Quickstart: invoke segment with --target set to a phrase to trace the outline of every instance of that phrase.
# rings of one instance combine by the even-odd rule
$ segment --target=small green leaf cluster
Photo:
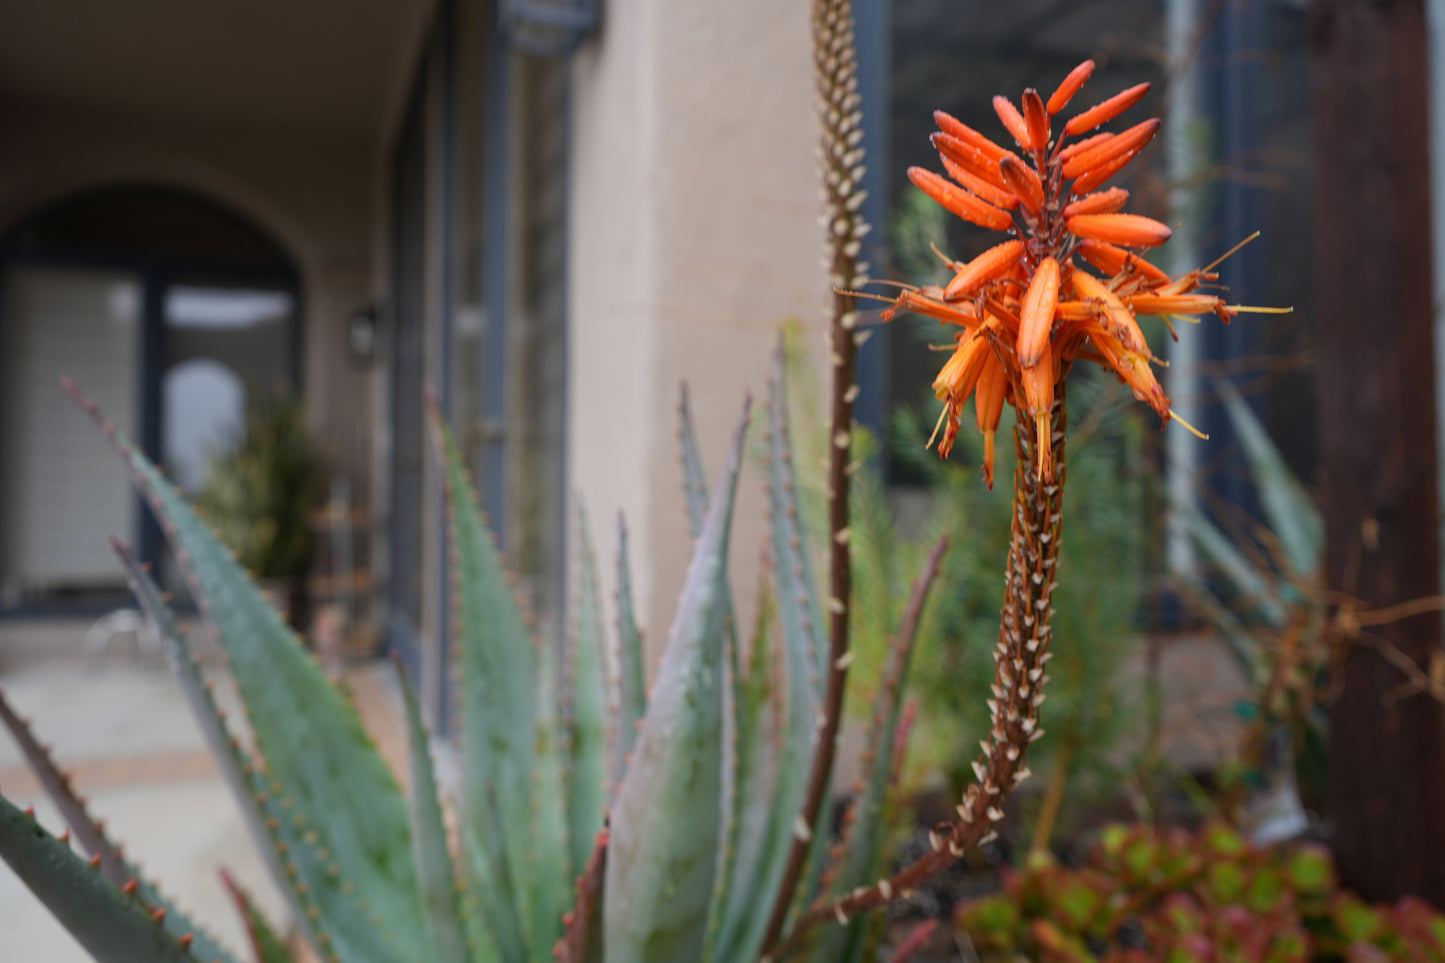
[[[962,906],[956,921],[968,934],[983,963],[1027,958],[1039,963],[1369,963],[1386,960],[1428,963],[1445,960],[1445,917],[1422,901],[1410,897],[1393,906],[1371,906],[1339,888],[1327,850],[1311,845],[1257,849],[1226,824],[1210,823],[1196,833],[1114,825],[1105,830],[1083,867],[1065,868],[1046,853],[1034,853],[1021,871],[1004,871],[1003,892]]]

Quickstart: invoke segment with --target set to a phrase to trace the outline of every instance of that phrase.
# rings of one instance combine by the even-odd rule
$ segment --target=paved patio
[[[102,819],[130,856],[184,909],[243,960],[250,956],[244,930],[217,872],[223,867],[248,888],[278,925],[288,923],[284,899],[272,884],[246,830],[241,815],[170,672],[157,660],[139,655],[124,643],[87,667],[80,656],[88,622],[50,621],[34,623],[0,623],[0,688],[74,778],[96,818]],[[85,963],[91,959],[0,861],[0,932],[5,934],[4,960]],[[393,764],[405,754],[396,720],[398,694],[389,665],[370,663],[349,670],[349,680],[370,727]],[[56,833],[64,826],[7,734],[0,736],[0,791],[21,805],[34,805],[40,822]]]

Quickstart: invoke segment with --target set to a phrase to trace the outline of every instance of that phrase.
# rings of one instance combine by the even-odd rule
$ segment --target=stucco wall
[[[188,122],[49,104],[0,104],[0,233],[38,207],[76,191],[105,184],[140,182],[189,189],[229,207],[270,233],[294,258],[302,276],[305,326],[305,392],[313,423],[325,439],[334,465],[352,479],[354,490],[364,496],[369,478],[369,424],[357,415],[368,403],[371,378],[351,365],[345,354],[344,327],[351,312],[371,296],[372,181],[376,149],[368,138],[259,124]]]
[[[631,527],[638,608],[645,618],[650,657],[660,654],[691,551],[675,444],[678,384],[688,381],[708,472],[718,472],[745,390],[764,403],[769,356],[780,324],[790,318],[804,321],[821,355],[827,282],[821,266],[808,6],[753,0],[725,3],[614,0],[607,4],[603,32],[584,46],[575,61],[570,253],[569,478],[595,518],[598,552],[607,560],[616,551],[615,512],[625,510]],[[766,517],[760,480],[754,471],[743,479],[732,566],[741,619],[750,613]]]

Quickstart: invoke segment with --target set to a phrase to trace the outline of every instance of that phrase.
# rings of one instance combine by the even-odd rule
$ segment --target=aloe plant
[[[123,545],[118,550],[312,949],[328,963],[534,963],[553,956],[582,963],[863,959],[869,936],[862,914],[902,895],[992,835],[1007,795],[1025,779],[1047,685],[1066,473],[1067,371],[1075,359],[1107,364],[1165,416],[1168,406],[1135,342],[1134,310],[1237,312],[1213,296],[1192,294],[1208,269],[1173,279],[1149,273],[1131,248],[1159,242],[1168,228],[1118,211],[1113,191],[1080,200],[1093,214],[1063,209],[1062,179],[1099,184],[1138,152],[1089,152],[1063,169],[1048,126],[1093,68],[1082,64],[1045,106],[1035,90],[1025,91],[1026,123],[1004,97],[994,100],[1005,126],[1049,179],[1047,205],[1017,157],[983,137],[959,183],[991,185],[998,208],[935,176],[914,178],[947,209],[1023,235],[964,265],[948,288],[905,289],[894,305],[946,319],[965,330],[934,388],[944,404],[944,451],[956,438],[962,407],[978,385],[989,483],[994,438],[1005,403],[1016,409],[1013,511],[987,738],[956,811],[923,857],[889,874],[881,858],[882,821],[907,722],[900,699],[923,606],[944,548],[935,549],[895,627],[866,745],[865,777],[836,847],[825,814],[851,660],[853,420],[859,318],[852,289],[865,283],[861,132],[851,9],[847,0],[814,0],[813,38],[822,132],[827,258],[835,285],[829,345],[832,374],[827,480],[826,591],[820,592],[798,503],[780,346],[774,365],[764,444],[770,520],[763,606],[744,640],[728,583],[729,536],[750,408],[745,403],[727,464],[709,488],[685,407],[681,423],[685,483],[696,542],[657,676],[646,691],[621,538],[616,635],[605,630],[588,541],[583,535],[577,629],[560,650],[535,638],[435,404],[430,419],[445,491],[463,789],[458,800],[439,799],[430,764],[431,744],[414,704],[408,705],[412,794],[403,794],[351,706],[172,484],[70,386],[102,426],[169,537],[205,624],[225,649],[252,735],[244,743],[216,707],[162,595]],[[0,803],[0,852],[100,960],[230,961],[124,863],[108,877],[103,844],[77,829],[94,866],[7,804]],[[1138,99],[1135,89],[1072,118],[1061,137],[1098,127]],[[286,959],[271,927],[241,898],[258,960]],[[1110,277],[1108,286],[1071,261],[1077,248]],[[968,130],[940,113],[951,138]]]

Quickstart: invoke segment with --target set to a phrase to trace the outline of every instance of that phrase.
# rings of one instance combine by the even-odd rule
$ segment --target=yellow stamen
[[[1170,413],[1173,419],[1177,421],[1187,430],[1193,434],[1198,438],[1205,441],[1209,440],[1209,435],[1204,433],[1184,419],[1174,409],[1170,408]]]
[[[1269,307],[1238,305],[1224,305],[1229,312],[1240,313],[1285,314],[1293,313],[1293,306],[1283,307]]]

